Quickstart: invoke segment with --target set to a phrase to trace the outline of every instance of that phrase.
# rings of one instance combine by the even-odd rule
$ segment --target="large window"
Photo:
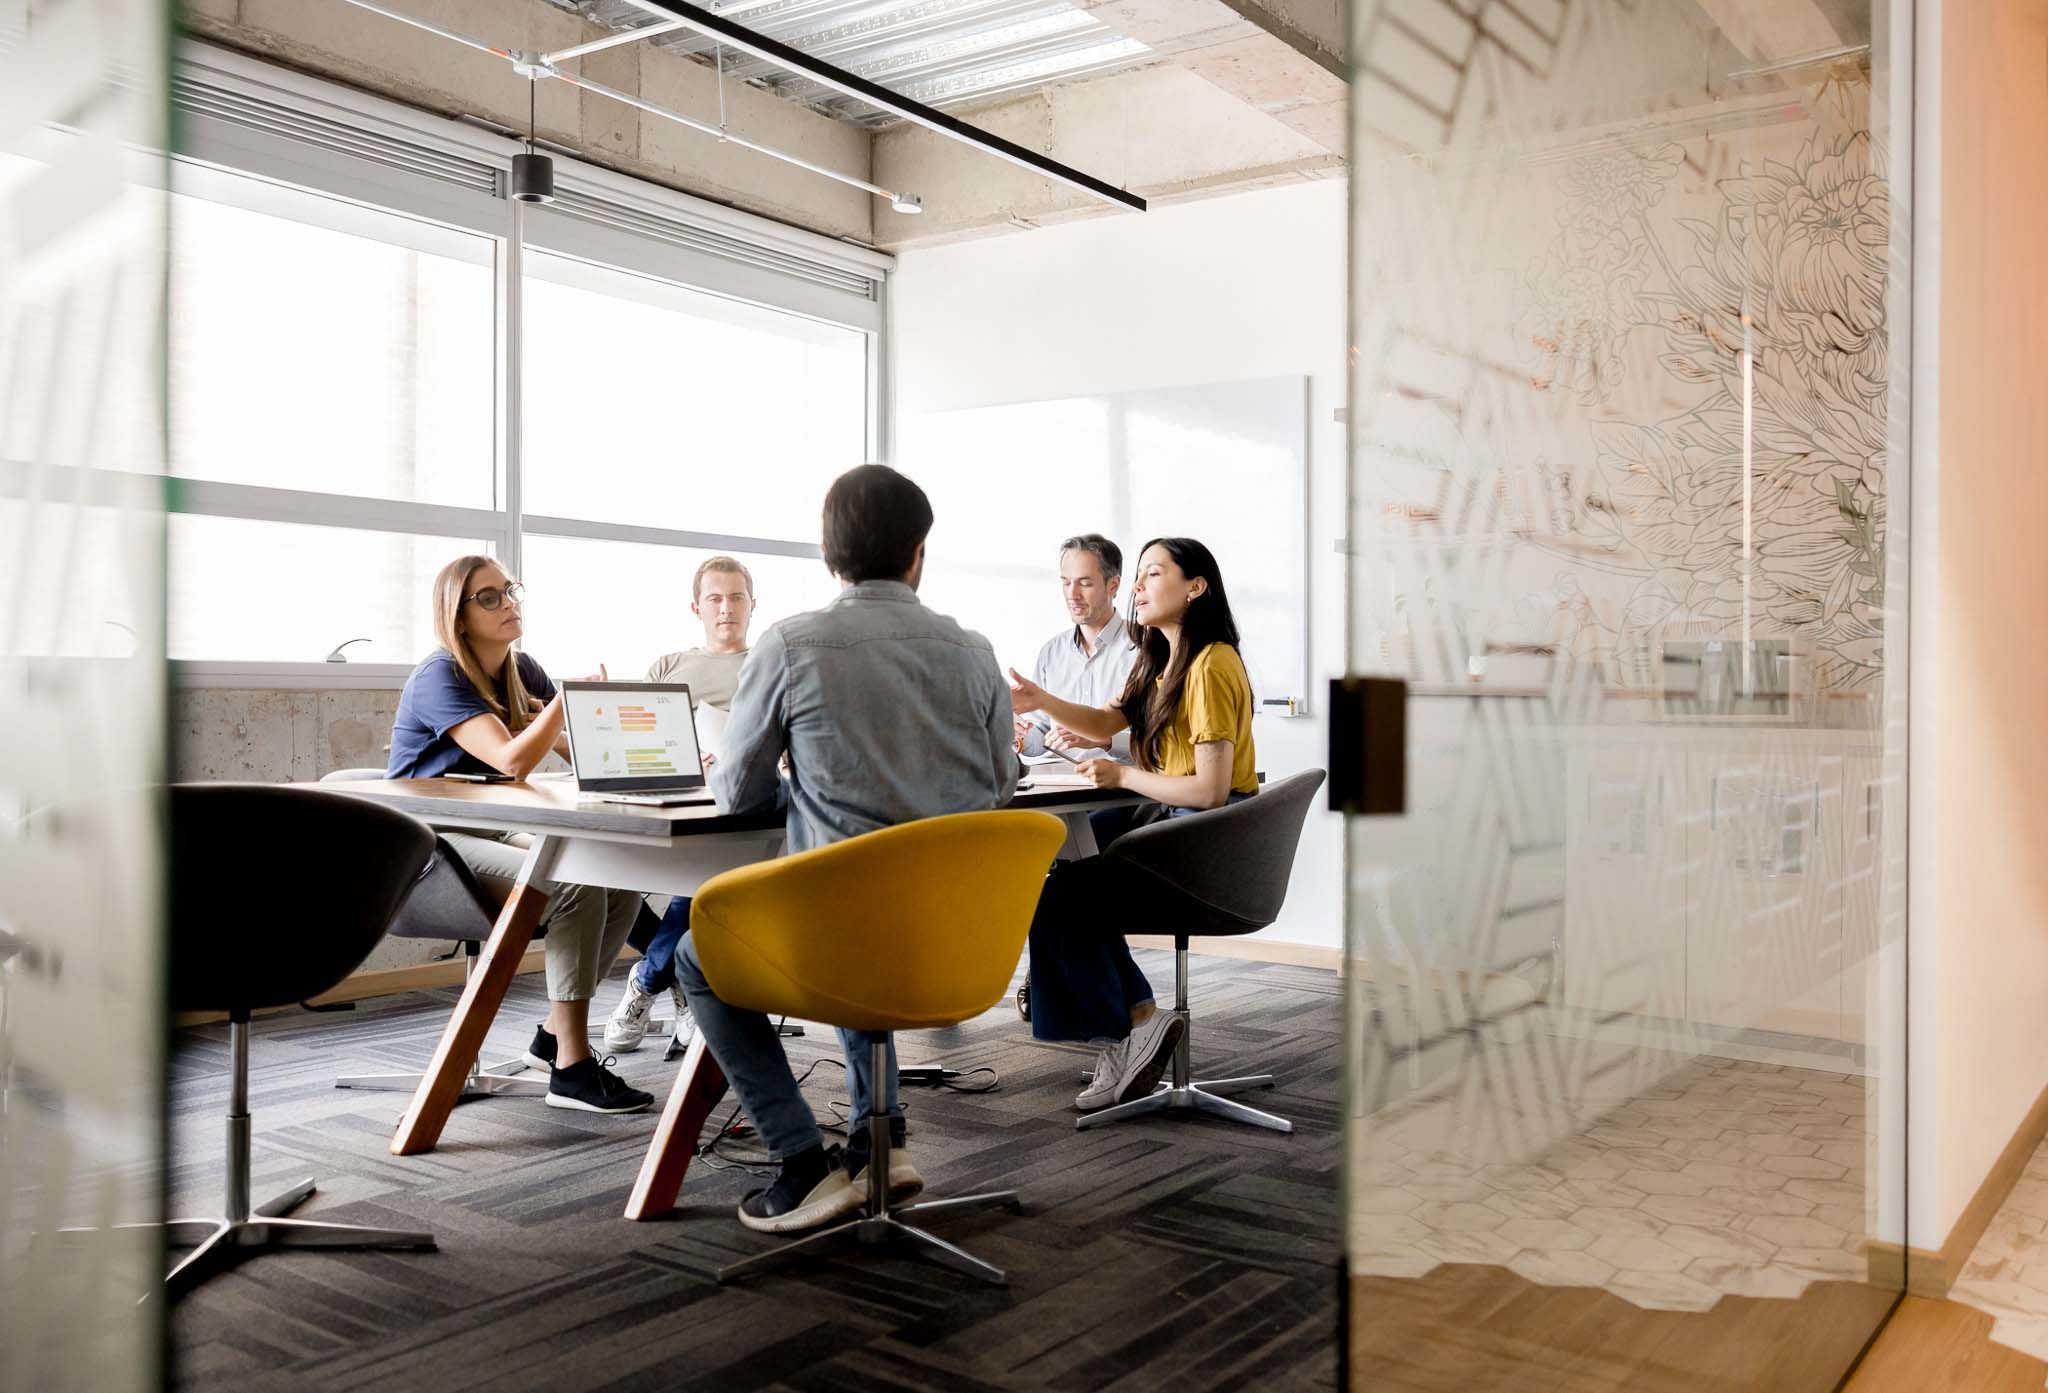
[[[737,554],[757,578],[761,625],[830,597],[817,546],[819,508],[828,480],[871,455],[878,301],[806,270],[794,237],[563,161],[562,183],[597,190],[576,215],[528,216],[522,230],[485,178],[453,192],[401,174],[353,149],[383,137],[358,131],[348,153],[297,147],[283,121],[272,136],[236,130],[174,170],[169,315],[170,651],[192,681],[264,678],[323,686],[343,673],[323,660],[341,644],[354,679],[394,682],[433,646],[430,581],[444,562],[468,551],[495,555],[529,584],[527,645],[553,672],[637,674],[658,654],[703,642],[688,602],[694,568],[712,553]],[[683,237],[659,215],[705,220]],[[419,121],[437,140],[483,141]],[[604,222],[602,210],[631,208],[630,219]]]
[[[704,532],[816,541],[816,515],[803,516],[807,499],[820,500],[832,477],[866,458],[866,335],[563,257],[529,252],[524,307],[524,462],[527,512]]]
[[[495,504],[493,239],[267,187],[243,188],[289,216],[188,196],[173,196],[169,361],[172,472],[185,478],[486,508]]]

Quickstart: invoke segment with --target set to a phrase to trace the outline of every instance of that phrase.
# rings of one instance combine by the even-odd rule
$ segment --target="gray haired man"
[[[1116,544],[1098,533],[1070,536],[1060,547],[1061,593],[1071,622],[1042,646],[1033,667],[1033,680],[1053,695],[1085,706],[1111,705],[1121,693],[1137,654],[1126,621],[1116,613],[1115,603],[1121,583],[1122,555]],[[1086,740],[1048,722],[1042,713],[1014,718],[1023,753],[1030,758],[1055,749],[1080,760],[1107,756],[1129,762],[1129,733],[1118,734],[1108,751],[1090,747]]]

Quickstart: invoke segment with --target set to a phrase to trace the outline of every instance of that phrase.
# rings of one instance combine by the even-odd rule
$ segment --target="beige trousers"
[[[544,941],[546,982],[550,1001],[590,1000],[624,945],[643,899],[639,892],[544,881],[534,884],[550,896],[540,923],[548,930]],[[446,831],[441,834],[462,858],[489,893],[502,901],[511,894],[530,841],[519,834],[481,834]]]

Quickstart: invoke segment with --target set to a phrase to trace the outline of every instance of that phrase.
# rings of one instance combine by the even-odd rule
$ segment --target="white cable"
[[[370,0],[346,0],[350,4],[457,42],[471,48],[511,60],[513,54],[508,50],[493,46],[455,31],[437,25],[428,21],[387,8]]]
[[[719,49],[719,84],[720,124],[716,127],[657,106],[593,80],[558,70],[550,58],[531,53],[519,54],[389,8],[372,0],[345,0],[349,4],[507,60],[531,80],[543,74],[625,104],[650,114],[887,199],[899,212],[919,211],[922,201],[727,131],[725,124],[722,42]],[[663,26],[655,25],[632,31],[631,37],[644,37]],[[689,23],[655,10],[662,19],[675,21],[672,27],[687,28]],[[582,51],[592,51],[594,45],[584,45]]]

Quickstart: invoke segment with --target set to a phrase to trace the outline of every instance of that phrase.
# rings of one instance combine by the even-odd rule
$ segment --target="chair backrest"
[[[860,1030],[920,1029],[951,1025],[983,1012],[1005,994],[1024,944],[1047,872],[1065,837],[1061,820],[1040,812],[1006,810],[949,815],[903,824],[795,855],[722,873],[703,884],[692,903],[691,930],[696,955],[716,995],[733,1005]]]
[[[1299,838],[1311,805],[1326,776],[1314,768],[1271,783],[1253,797],[1193,816],[1165,819],[1134,830],[1117,839],[1104,854],[1145,869],[1215,916],[1188,930],[1195,933],[1244,933],[1273,924],[1283,907]]]
[[[253,1010],[299,1002],[335,986],[361,963],[375,945],[432,853],[434,835],[423,823],[395,809],[343,794],[272,784],[217,783],[174,786],[170,791],[170,973],[172,1007],[177,1010]]]

